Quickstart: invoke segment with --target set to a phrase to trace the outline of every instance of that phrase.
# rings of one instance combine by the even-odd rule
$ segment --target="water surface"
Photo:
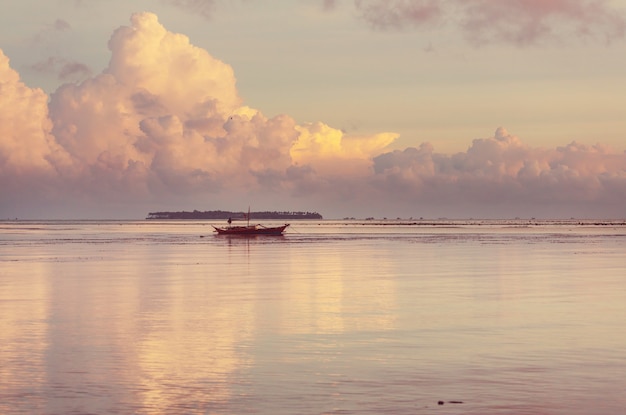
[[[214,236],[209,221],[141,221],[0,222],[0,414],[480,414],[613,414],[626,412],[626,226],[621,222],[567,221],[295,222],[284,237],[231,238]]]

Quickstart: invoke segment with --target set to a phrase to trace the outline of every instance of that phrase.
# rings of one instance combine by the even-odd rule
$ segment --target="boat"
[[[246,215],[247,221],[247,225],[243,226],[232,226],[232,219],[228,218],[228,227],[219,227],[213,226],[218,235],[248,236],[265,235],[270,235],[277,236],[282,235],[284,231],[290,224],[274,227],[268,227],[260,224],[250,225],[250,208],[248,208],[248,214]]]
[[[281,226],[273,227],[267,227],[263,225],[258,224],[256,225],[237,226],[219,227],[213,226],[218,235],[250,236],[263,235],[270,235],[277,236],[282,235],[285,230],[290,224],[286,224]]]

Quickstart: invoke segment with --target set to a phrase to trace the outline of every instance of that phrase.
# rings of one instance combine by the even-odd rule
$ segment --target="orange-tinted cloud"
[[[133,14],[130,26],[117,29],[109,42],[111,57],[109,66],[101,73],[77,84],[64,84],[49,97],[43,91],[25,86],[5,55],[0,53],[0,217],[30,216],[49,217],[67,216],[94,217],[129,215],[135,218],[168,205],[177,208],[235,208],[243,200],[276,209],[305,208],[332,215],[437,215],[449,209],[461,216],[471,215],[470,206],[485,216],[510,213],[523,206],[550,209],[557,206],[556,214],[568,216],[587,211],[606,217],[622,211],[626,193],[626,156],[600,145],[590,146],[574,143],[554,149],[531,148],[501,128],[492,138],[474,140],[466,152],[450,155],[437,154],[431,144],[394,151],[385,150],[398,136],[392,133],[353,136],[320,122],[299,124],[287,114],[267,118],[261,111],[246,106],[237,91],[233,68],[191,44],[186,36],[167,31],[152,13]]]
[[[140,13],[132,16],[131,25],[117,29],[109,42],[111,57],[109,66],[100,74],[77,84],[65,84],[52,94],[50,101],[43,91],[26,87],[2,55],[3,93],[0,99],[5,119],[0,147],[0,168],[9,183],[28,172],[61,183],[52,193],[69,192],[82,198],[123,202],[183,195],[206,194],[226,189],[230,192],[248,192],[265,187],[278,191],[290,188],[288,169],[294,165],[326,157],[341,157],[345,162],[333,170],[341,171],[350,163],[364,164],[363,155],[372,153],[392,141],[379,135],[359,138],[318,133],[312,125],[299,126],[286,114],[267,119],[260,111],[244,106],[236,87],[236,80],[232,68],[189,42],[188,37],[166,31],[154,14]],[[316,134],[316,145],[310,145],[306,138]],[[298,161],[291,158],[294,145],[298,150]]]
[[[66,159],[63,149],[59,147],[51,134],[52,124],[48,116],[48,96],[40,89],[31,89],[21,81],[18,73],[10,67],[8,59],[0,49],[0,173],[4,175],[31,176],[54,173],[56,164]]]
[[[480,215],[481,208],[488,208],[483,212],[507,211],[516,216],[524,215],[524,209],[535,208],[541,211],[551,206],[554,215],[561,216],[567,212],[593,215],[594,209],[620,215],[620,206],[626,198],[626,153],[621,153],[600,145],[588,146],[575,143],[553,149],[533,148],[523,144],[518,137],[510,134],[500,127],[492,138],[476,139],[466,152],[447,156],[434,153],[432,146],[425,144],[420,147],[386,153],[374,158],[374,184],[386,194],[402,195],[406,203],[413,203],[417,206],[445,206],[449,203],[457,203],[471,210],[473,215]]]

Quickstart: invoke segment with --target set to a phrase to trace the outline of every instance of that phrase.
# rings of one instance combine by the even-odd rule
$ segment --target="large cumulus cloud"
[[[294,168],[308,169],[307,178],[331,177],[351,169],[349,164],[368,165],[367,160],[396,138],[393,134],[379,134],[372,137],[344,137],[344,133],[321,123],[298,125],[288,114],[268,118],[258,110],[245,106],[237,91],[235,75],[231,67],[191,44],[187,36],[167,31],[151,12],[132,15],[131,25],[116,29],[109,42],[111,61],[103,72],[78,84],[65,84],[49,97],[39,89],[31,89],[22,83],[4,55],[0,58],[2,135],[0,139],[0,171],[4,185],[0,211],[15,210],[19,200],[38,200],[46,207],[52,200],[67,201],[67,196],[99,206],[105,203],[129,203],[145,200],[159,202],[175,196],[192,200],[199,195],[217,194],[221,192],[237,195],[268,190],[277,192],[295,190]],[[34,183],[44,184],[48,195],[32,190]],[[342,163],[326,165],[324,159],[337,157]]]

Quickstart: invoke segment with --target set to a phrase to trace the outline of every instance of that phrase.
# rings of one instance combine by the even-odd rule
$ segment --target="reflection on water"
[[[325,222],[296,224],[285,237],[232,238],[214,237],[208,222],[0,222],[0,413],[77,414],[90,413],[295,414],[368,413],[423,414],[575,414],[622,413],[625,407],[626,340],[624,336],[626,309],[626,229],[622,224],[564,223],[438,223],[422,225]]]
[[[0,413],[10,413],[9,409],[17,406],[6,404],[12,402],[23,402],[21,413],[35,413],[37,408],[41,408],[44,398],[39,391],[46,382],[46,372],[45,356],[48,346],[45,332],[42,328],[42,323],[48,315],[47,305],[45,300],[48,296],[47,289],[41,266],[35,265],[29,269],[28,282],[18,279],[7,280],[7,272],[3,269],[5,264],[1,261],[0,266]],[[23,387],[13,388],[12,383],[25,378],[27,380]]]

